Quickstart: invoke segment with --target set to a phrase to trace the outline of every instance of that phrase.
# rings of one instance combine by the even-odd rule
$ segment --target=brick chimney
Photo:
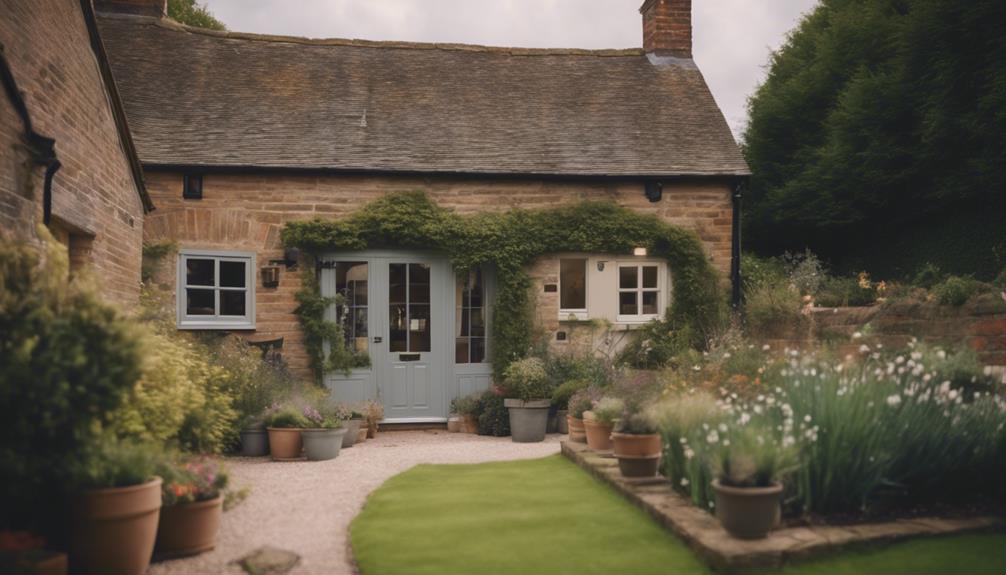
[[[692,58],[692,45],[691,0],[646,0],[640,9],[643,22],[643,46],[646,53],[683,58]]]
[[[94,0],[94,6],[96,11],[101,12],[123,13],[157,17],[166,17],[167,13],[167,0]]]

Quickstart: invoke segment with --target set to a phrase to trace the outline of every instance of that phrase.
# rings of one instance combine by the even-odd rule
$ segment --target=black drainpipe
[[[742,297],[741,254],[741,222],[743,193],[746,186],[746,180],[738,180],[735,184],[732,196],[732,236],[731,257],[732,305],[736,311],[740,308]]]
[[[45,169],[43,196],[43,221],[45,225],[49,225],[51,219],[52,203],[52,179],[61,166],[55,151],[55,140],[40,134],[34,131],[28,110],[6,59],[3,45],[0,43],[0,75],[7,96],[24,124],[25,136],[32,159],[35,163],[45,165]]]

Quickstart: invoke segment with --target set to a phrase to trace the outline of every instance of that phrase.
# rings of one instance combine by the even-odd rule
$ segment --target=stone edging
[[[748,541],[733,538],[726,533],[714,516],[696,507],[691,501],[675,492],[664,478],[628,479],[621,476],[615,459],[609,455],[599,454],[587,448],[586,444],[563,441],[561,447],[563,455],[612,487],[680,538],[719,572],[739,573],[768,568],[777,568],[788,562],[831,553],[850,546],[889,542],[914,537],[944,535],[1001,528],[1006,525],[1000,517],[979,517],[963,519],[921,518],[857,525],[795,527],[775,530],[764,540]]]

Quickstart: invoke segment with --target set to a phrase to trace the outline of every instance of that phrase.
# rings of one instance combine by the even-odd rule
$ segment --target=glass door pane
[[[389,336],[390,352],[430,352],[432,345],[432,324],[430,296],[430,264],[420,264],[390,263],[389,268]]]

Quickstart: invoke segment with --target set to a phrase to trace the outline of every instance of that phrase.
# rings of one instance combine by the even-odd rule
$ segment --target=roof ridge
[[[554,56],[637,57],[646,55],[642,48],[608,49],[547,48],[530,48],[480,45],[476,44],[430,42],[380,41],[359,39],[329,38],[318,39],[293,36],[212,30],[186,25],[169,18],[161,18],[141,15],[103,12],[98,15],[103,18],[135,21],[171,30],[227,39],[320,46],[342,46],[371,48],[458,51],[503,54],[513,56]]]

